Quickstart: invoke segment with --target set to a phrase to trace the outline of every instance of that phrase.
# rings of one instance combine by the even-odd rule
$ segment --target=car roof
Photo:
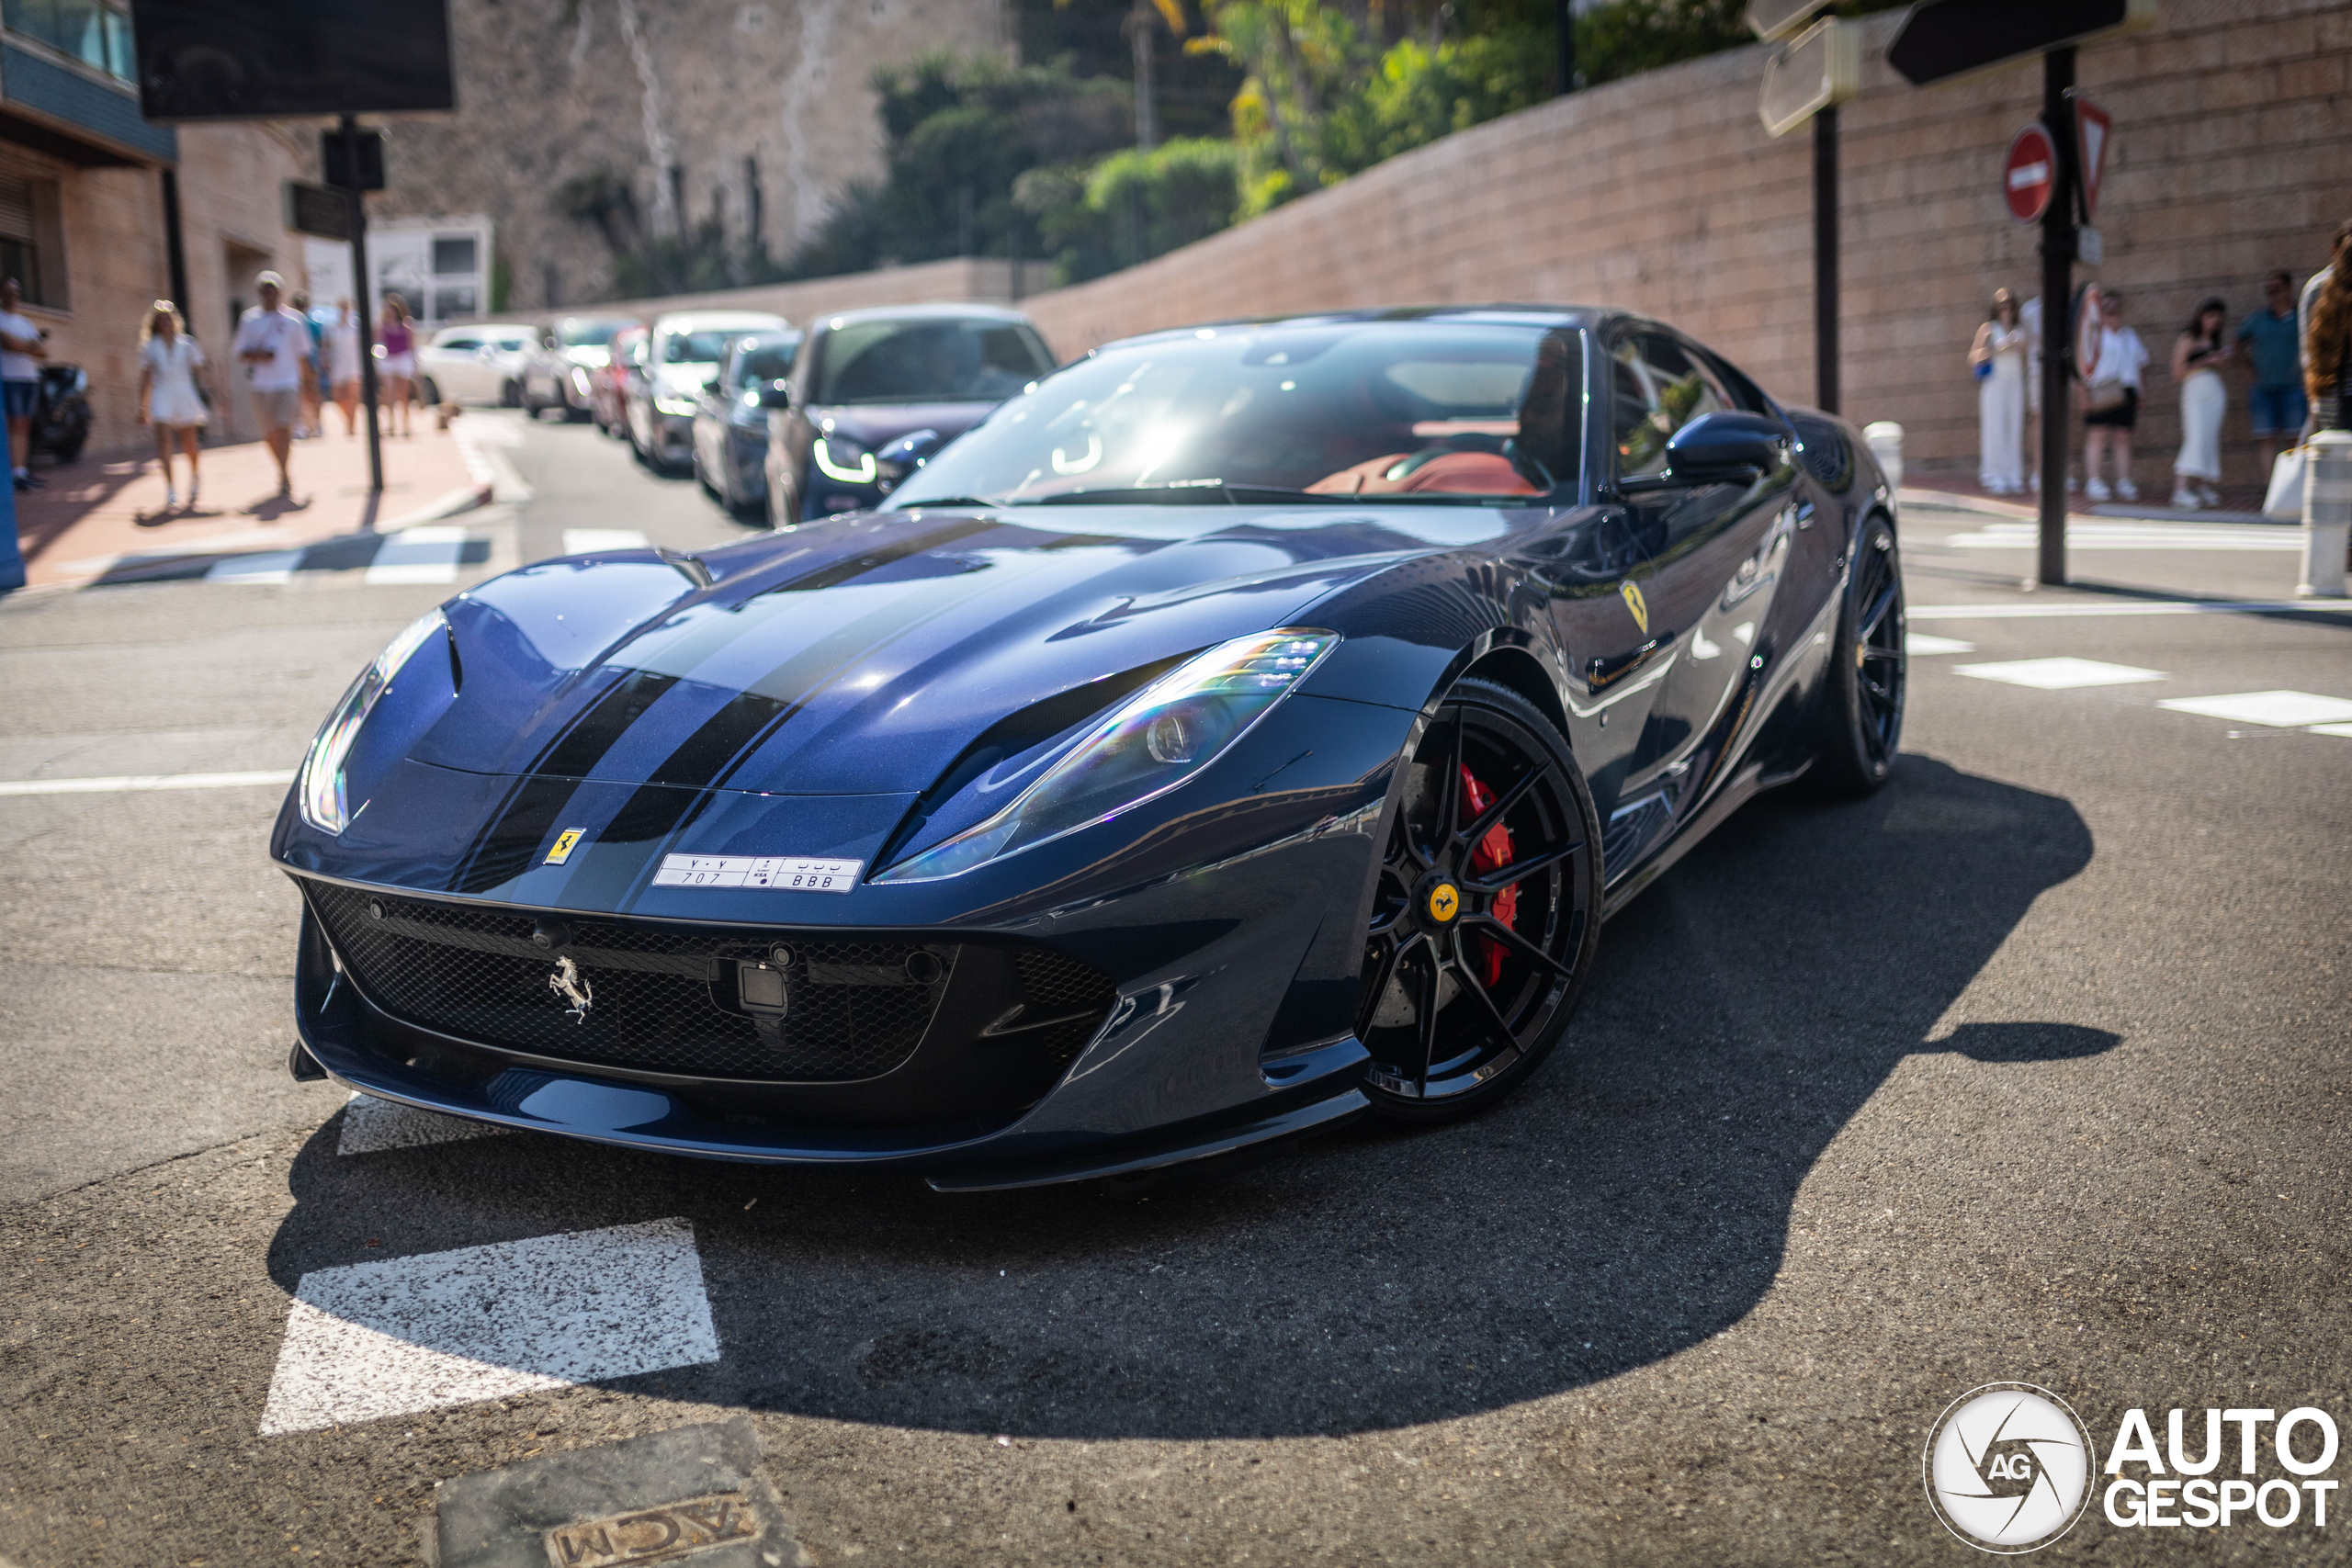
[[[810,318],[810,331],[828,331],[874,321],[943,320],[981,320],[1029,325],[1034,331],[1035,324],[1025,313],[1005,307],[977,303],[947,302],[866,308],[829,313]]]
[[[1493,324],[1522,324],[1535,327],[1597,326],[1603,321],[1623,313],[1603,307],[1560,304],[1494,303],[1335,310],[1283,316],[1231,318],[1135,334],[1101,344],[1102,350],[1208,332],[1371,323]]]
[[[655,332],[666,333],[711,330],[776,330],[789,325],[785,318],[771,312],[731,310],[700,310],[664,313],[653,323]]]
[[[526,323],[489,321],[458,324],[440,328],[435,334],[435,342],[445,336],[459,333],[469,333],[479,334],[517,334],[536,336],[539,329]]]

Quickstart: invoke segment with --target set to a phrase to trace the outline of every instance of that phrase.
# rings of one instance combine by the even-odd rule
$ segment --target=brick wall
[[[1024,300],[1057,352],[1067,355],[1122,334],[1196,321],[1322,308],[1487,300],[1604,302],[1637,309],[1684,325],[1792,401],[1813,398],[1809,133],[1767,138],[1754,108],[1766,51],[1758,45],[1556,100],[1425,147],[1239,228],[1118,275]],[[2098,219],[2108,248],[2097,276],[2131,294],[2130,315],[2154,355],[2138,437],[2136,472],[2143,488],[2166,487],[2179,434],[2176,392],[2164,368],[2173,337],[2200,298],[2221,294],[2236,319],[2260,306],[2263,274],[2287,266],[2301,276],[2324,264],[2333,226],[2352,212],[2352,9],[2314,0],[2167,0],[2156,28],[2082,51],[2079,85],[2113,112],[2116,134]],[[2038,291],[2037,232],[2008,219],[1997,181],[2010,135],[2040,111],[2038,62],[1938,89],[1912,89],[1883,64],[1897,16],[1865,22],[1866,91],[1841,113],[1844,408],[1853,419],[1902,422],[1913,470],[1974,473],[1975,393],[1964,353],[1995,287]],[[2223,459],[2232,482],[2255,482],[2242,380],[2233,377]]]
[[[771,311],[797,325],[821,314],[865,308],[944,301],[1009,302],[1014,294],[1009,263],[1000,258],[960,258],[793,283],[574,307],[530,313],[530,319],[548,320],[557,315],[608,313],[637,316],[649,321],[662,312],[695,310],[734,310]],[[1025,269],[1033,278],[1040,269],[1034,265]]]

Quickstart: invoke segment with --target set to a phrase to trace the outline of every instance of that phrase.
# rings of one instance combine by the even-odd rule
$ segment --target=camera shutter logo
[[[2082,1516],[2089,1498],[2092,1458],[2087,1430],[2068,1405],[2055,1394],[2031,1384],[2007,1382],[1985,1385],[1962,1395],[1939,1417],[1928,1436],[1923,1465],[1928,1497],[1939,1521],[1966,1543],[1997,1555],[2035,1551],[2064,1535]]]

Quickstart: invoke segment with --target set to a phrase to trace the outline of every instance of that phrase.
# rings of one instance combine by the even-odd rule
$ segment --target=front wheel
[[[1451,690],[1415,747],[1393,815],[1365,939],[1356,1032],[1370,1053],[1365,1089],[1375,1113],[1398,1122],[1437,1122],[1469,1115],[1500,1100],[1532,1070],[1564,1033],[1597,951],[1601,890],[1598,822],[1587,784],[1555,726],[1536,706],[1513,690],[1469,677]]]
[[[1903,582],[1895,535],[1884,517],[1872,515],[1863,526],[1855,552],[1817,708],[1812,784],[1820,794],[1851,798],[1873,792],[1886,781],[1898,748],[1905,708],[1907,663]]]

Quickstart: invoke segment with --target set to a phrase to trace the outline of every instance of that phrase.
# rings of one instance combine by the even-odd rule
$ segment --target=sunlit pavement
[[[499,416],[520,496],[476,513],[447,578],[369,578],[369,563],[41,593],[2,601],[0,1040],[0,1556],[16,1564],[424,1561],[441,1482],[744,1414],[797,1562],[1952,1562],[1920,1490],[1920,1445],[1939,1411],[1975,1384],[2018,1379],[2058,1391],[2102,1434],[2130,1407],[2346,1407],[2344,1210],[2352,1194],[2342,1007],[2351,926],[2352,614],[2290,603],[2297,558],[2265,529],[2084,533],[2075,590],[2029,590],[2033,550],[1984,515],[1916,507],[1903,519],[1915,641],[1907,752],[1885,792],[1857,806],[1773,796],[1750,807],[1614,921],[1567,1048],[1497,1115],[1419,1134],[1351,1130],[1195,1190],[942,1198],[914,1181],[666,1160],[438,1122],[287,1078],[295,896],[262,854],[285,774],[353,670],[421,609],[490,570],[627,535],[684,548],[745,535],[684,481],[652,479],[596,432]],[[2321,1530],[2120,1531],[2093,1509],[2052,1560],[2153,1561],[2231,1550],[2341,1557]]]

